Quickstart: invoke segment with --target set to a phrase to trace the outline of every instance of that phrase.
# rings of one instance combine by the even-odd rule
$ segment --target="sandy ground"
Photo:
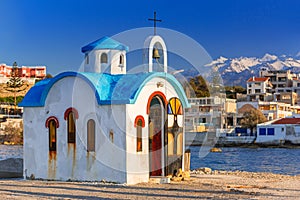
[[[232,172],[221,172],[210,175],[206,175],[192,174],[189,180],[178,182],[172,182],[168,184],[145,183],[127,186],[125,185],[104,183],[92,182],[68,182],[46,181],[38,181],[15,179],[0,180],[0,199],[294,199],[300,199],[300,176],[287,176],[264,173]]]

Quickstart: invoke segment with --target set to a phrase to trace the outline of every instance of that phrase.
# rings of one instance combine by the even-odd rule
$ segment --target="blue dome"
[[[81,51],[84,53],[87,52],[94,50],[104,49],[121,50],[126,50],[124,51],[128,52],[129,48],[126,46],[122,44],[117,41],[106,36],[89,44],[83,47],[82,47]]]

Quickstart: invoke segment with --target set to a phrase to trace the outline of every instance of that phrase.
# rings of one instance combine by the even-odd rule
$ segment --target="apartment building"
[[[269,122],[271,120],[288,117],[292,117],[291,116],[300,114],[300,106],[296,105],[292,105],[287,103],[281,102],[272,101],[268,102],[260,101],[247,101],[243,102],[237,102],[237,109],[240,110],[240,109],[243,110],[243,107],[249,107],[249,105],[256,109],[260,110],[265,116]],[[243,116],[239,115],[238,114],[238,118],[240,118]]]
[[[42,79],[46,77],[46,66],[22,66],[17,68],[18,72],[18,76],[23,80],[27,80],[29,82],[33,82],[34,84],[35,79]],[[12,66],[9,66],[5,64],[0,64],[0,83],[6,83],[9,79],[11,76],[11,75],[13,68]]]
[[[236,99],[231,99],[221,98],[217,96],[213,97],[189,98],[188,100],[191,106],[191,108],[186,109],[185,122],[186,127],[186,131],[193,132],[207,132],[208,128],[221,129],[228,129],[232,128],[236,126],[236,115],[237,111],[236,106]]]
[[[269,78],[270,81],[273,87],[273,91],[271,92],[275,92],[275,89],[278,88],[285,88],[292,87],[292,80],[295,78],[297,78],[297,75],[289,70],[272,70],[270,71],[265,69],[261,69],[259,73],[260,77],[264,77]]]
[[[268,101],[272,100],[272,85],[269,77],[252,77],[247,80],[247,101],[254,101],[258,100],[263,101]]]

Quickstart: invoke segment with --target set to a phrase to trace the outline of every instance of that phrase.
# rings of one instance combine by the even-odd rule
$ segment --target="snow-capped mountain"
[[[221,75],[223,79],[225,85],[240,85],[245,86],[247,79],[253,76],[258,76],[259,70],[263,68],[269,70],[291,70],[292,72],[299,73],[300,71],[300,52],[294,57],[284,55],[280,56],[273,55],[266,53],[262,58],[250,57],[230,58],[226,58],[222,56],[217,59],[206,65],[206,67],[216,67]]]

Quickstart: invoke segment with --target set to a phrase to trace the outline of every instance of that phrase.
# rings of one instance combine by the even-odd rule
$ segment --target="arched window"
[[[137,147],[137,152],[141,152],[142,150],[142,121],[140,118],[137,123],[136,130],[137,128],[137,139],[136,137],[137,145],[136,143]]]
[[[87,151],[92,152],[96,151],[95,150],[95,121],[93,119],[89,119],[87,123]]]
[[[74,120],[78,119],[78,111],[74,108],[69,108],[65,111],[64,118],[66,121],[67,119],[67,127],[68,139],[68,143],[75,143],[76,141],[76,121]]]
[[[49,151],[56,151],[57,143],[57,129],[59,126],[59,124],[57,118],[53,116],[49,117],[46,121],[45,125],[49,130]]]
[[[136,137],[136,150],[137,152],[141,152],[142,150],[142,128],[145,127],[145,121],[143,117],[144,116],[138,115],[140,116],[137,116],[135,120],[136,134],[137,134]]]
[[[124,55],[122,54],[120,55],[120,59],[119,63],[120,65],[124,65]]]
[[[104,63],[108,63],[108,57],[106,53],[102,53],[101,56],[100,61],[101,59],[101,64]]]
[[[74,112],[70,111],[72,112],[69,112],[67,120],[68,134],[68,143],[75,143],[76,134],[76,130],[75,119]]]

